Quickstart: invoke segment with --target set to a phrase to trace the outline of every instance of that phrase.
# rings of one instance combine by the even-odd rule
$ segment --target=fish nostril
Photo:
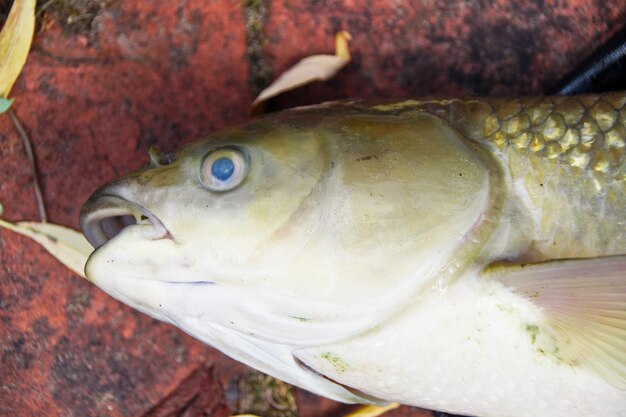
[[[114,237],[122,231],[125,227],[137,224],[135,217],[131,215],[120,215],[103,218],[100,222],[100,226],[104,234],[108,240],[112,239]]]
[[[151,146],[149,150],[150,163],[150,167],[154,168],[169,165],[175,161],[176,157],[175,153],[164,153],[160,151],[155,147]]]

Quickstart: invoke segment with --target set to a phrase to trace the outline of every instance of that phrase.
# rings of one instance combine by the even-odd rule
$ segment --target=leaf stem
[[[38,209],[41,222],[47,222],[47,216],[43,196],[40,185],[37,165],[31,140],[25,130],[14,111],[10,108],[7,112],[11,118],[21,138],[28,158],[30,163],[33,176],[33,185]]]

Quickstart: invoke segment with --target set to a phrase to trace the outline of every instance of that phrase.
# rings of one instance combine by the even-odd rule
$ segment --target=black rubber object
[[[552,89],[547,92],[549,94],[568,95],[590,93],[597,93],[622,90],[626,90],[626,27],[618,32],[594,52]]]

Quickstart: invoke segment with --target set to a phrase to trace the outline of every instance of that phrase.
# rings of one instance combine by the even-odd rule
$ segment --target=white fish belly
[[[421,297],[412,305],[378,327],[356,338],[337,344],[299,350],[295,356],[331,379],[379,398],[422,407],[481,417],[626,417],[626,391],[620,391],[585,369],[574,367],[543,351],[537,342],[545,336],[541,334],[542,313],[532,305],[513,294],[497,282],[485,282],[473,277],[465,277],[445,291],[433,291]]]

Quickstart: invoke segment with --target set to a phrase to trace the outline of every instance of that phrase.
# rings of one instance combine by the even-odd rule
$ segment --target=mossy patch
[[[47,17],[51,17],[59,20],[68,34],[88,34],[92,32],[95,19],[101,12],[112,5],[117,0],[37,0],[36,12],[38,27],[41,27],[42,20]],[[0,26],[4,24],[13,3],[13,0],[0,0]]]
[[[244,4],[245,20],[247,32],[247,50],[246,54],[250,67],[250,75],[249,80],[252,90],[255,95],[268,86],[272,79],[272,71],[264,52],[264,48],[266,41],[264,28],[268,17],[269,4],[269,0],[244,0]]]
[[[235,414],[251,414],[266,417],[298,417],[298,410],[295,387],[270,376],[257,372],[251,372],[240,379],[238,385],[238,402]]]
[[[37,4],[37,16],[41,18],[45,15],[54,17],[59,20],[68,34],[89,34],[93,31],[94,21],[101,12],[112,5],[117,0],[39,0]]]

